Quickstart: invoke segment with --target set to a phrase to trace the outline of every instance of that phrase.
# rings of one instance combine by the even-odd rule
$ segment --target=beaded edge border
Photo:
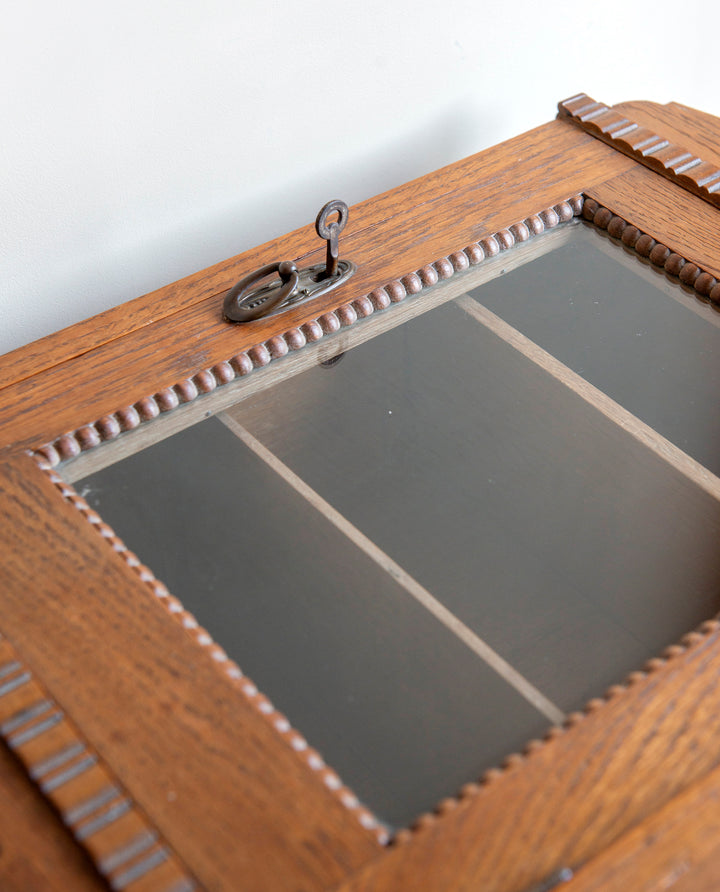
[[[584,202],[582,194],[568,199],[488,236],[399,279],[394,280],[301,326],[276,336],[183,381],[90,424],[63,435],[53,442],[28,452],[64,498],[78,510],[184,627],[235,683],[256,708],[314,772],[319,772],[324,784],[348,810],[354,813],[362,827],[373,833],[382,846],[391,842],[390,834],[372,812],[364,806],[320,755],[243,673],[239,667],[198,623],[196,619],[167,589],[74,489],[54,470],[59,464],[139,426],[231,381],[305,346],[401,301],[505,251],[581,214]]]
[[[694,290],[700,298],[720,308],[720,283],[717,278],[694,263],[687,260],[664,244],[658,241],[596,201],[588,198],[584,202],[582,217],[599,229],[606,230],[611,237],[664,271],[669,277],[676,278],[684,285]]]
[[[44,458],[52,467],[75,457],[178,407],[269,364],[322,338],[420,292],[514,246],[572,219],[582,213],[583,196],[576,195],[465,247],[438,260],[321,315],[315,319],[275,336],[207,369],[201,370],[191,377],[139,400],[133,404],[67,433],[31,452]]]

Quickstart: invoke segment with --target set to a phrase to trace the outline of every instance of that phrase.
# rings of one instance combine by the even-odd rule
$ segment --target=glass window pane
[[[718,430],[710,370],[720,359],[720,331],[711,313],[646,269],[628,270],[623,254],[575,225],[572,241],[466,295],[393,327],[390,315],[366,321],[388,330],[336,358],[259,391],[218,415],[83,479],[78,489],[381,818],[398,827],[574,710],[718,610],[720,507]]]

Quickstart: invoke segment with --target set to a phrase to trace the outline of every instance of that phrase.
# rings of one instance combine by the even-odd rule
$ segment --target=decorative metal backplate
[[[352,276],[357,267],[351,261],[339,259],[339,235],[347,224],[349,210],[345,202],[336,199],[325,204],[318,214],[315,225],[317,234],[327,241],[326,262],[298,270],[294,262],[282,261],[266,265],[256,270],[241,280],[226,294],[223,304],[223,316],[229,322],[250,322],[282,311],[333,290]],[[281,280],[254,287],[260,281],[275,273],[279,274]],[[338,219],[332,219],[336,213]]]

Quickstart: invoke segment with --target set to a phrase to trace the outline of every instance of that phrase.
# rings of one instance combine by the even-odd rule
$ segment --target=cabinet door
[[[582,862],[712,768],[716,686],[709,659],[718,645],[715,541],[720,523],[717,436],[711,374],[720,349],[715,311],[696,299],[715,288],[713,257],[683,287],[672,274],[670,256],[694,265],[660,241],[665,223],[646,234],[590,197],[646,180],[632,160],[561,121],[355,209],[345,248],[359,272],[332,294],[265,320],[231,328],[218,312],[231,272],[275,252],[308,253],[302,231],[166,290],[161,320],[146,324],[151,301],[140,299],[133,331],[105,343],[95,329],[82,350],[54,341],[57,363],[45,373],[21,375],[4,390],[11,453],[5,473],[10,512],[3,533],[19,556],[7,569],[5,633],[80,729],[85,749],[97,755],[190,879],[228,889],[242,869],[246,887],[359,888],[464,887],[518,889]],[[668,184],[688,220],[707,221],[717,210]],[[17,532],[30,507],[43,522]],[[487,181],[505,181],[507,192],[487,195]],[[31,446],[42,470],[18,453]],[[54,802],[65,814],[79,803]]]

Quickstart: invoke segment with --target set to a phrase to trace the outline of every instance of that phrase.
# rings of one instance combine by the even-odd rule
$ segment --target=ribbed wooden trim
[[[375,289],[368,294],[341,305],[296,328],[278,334],[210,368],[199,371],[191,377],[82,427],[69,432],[35,450],[36,454],[54,467],[148,422],[182,405],[193,401],[296,351],[376,313],[384,311],[424,290],[480,264],[487,258],[491,258],[580,215],[583,207],[583,196],[576,195],[510,226]]]
[[[343,783],[337,773],[325,763],[322,757],[274,706],[270,701],[228,656],[224,650],[183,606],[139,559],[75,490],[54,471],[45,459],[36,455],[38,466],[45,472],[65,500],[78,510],[112,549],[118,554],[163,605],[175,621],[179,622],[199,646],[207,651],[218,667],[239,689],[241,693],[263,717],[281,738],[297,755],[299,760],[322,780],[323,784],[354,817],[363,828],[374,836],[382,846],[388,843],[389,835],[386,829],[370,810],[363,805],[351,789]]]
[[[649,168],[673,181],[717,207],[720,207],[720,169],[715,163],[705,161],[692,151],[633,121],[620,112],[582,93],[558,103],[558,117],[570,119],[584,130]]]
[[[89,854],[96,868],[112,889],[127,892],[189,892],[200,887],[179,858],[77,728],[35,677],[9,640],[0,634],[0,736],[24,766],[29,776],[55,808],[75,839]]]

